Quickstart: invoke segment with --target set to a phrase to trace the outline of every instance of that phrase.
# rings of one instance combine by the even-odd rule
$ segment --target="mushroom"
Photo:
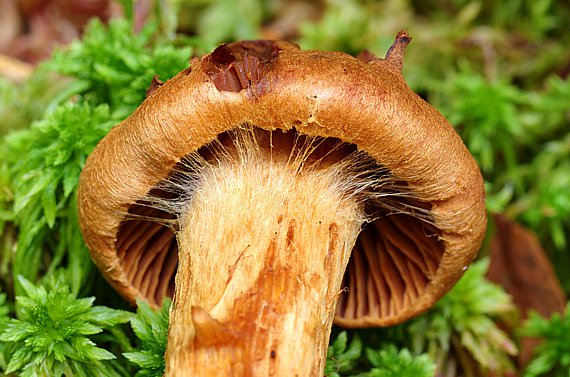
[[[94,261],[114,289],[131,302],[140,297],[158,306],[165,296],[173,296],[166,357],[166,375],[217,376],[227,375],[322,376],[332,322],[348,327],[386,326],[402,322],[428,309],[454,284],[476,255],[486,227],[483,181],[476,163],[446,119],[408,87],[401,74],[404,51],[411,38],[401,31],[384,59],[365,53],[356,58],[340,52],[302,51],[292,43],[276,41],[246,41],[222,45],[164,84],[156,81],[146,100],[130,117],[111,130],[90,155],[81,175],[78,200],[81,228]]]

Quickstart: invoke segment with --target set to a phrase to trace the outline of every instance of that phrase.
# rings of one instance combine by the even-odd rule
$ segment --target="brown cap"
[[[354,145],[385,167],[404,190],[390,211],[366,226],[357,240],[345,278],[346,293],[340,295],[335,322],[348,327],[393,325],[426,310],[454,284],[476,255],[486,229],[486,218],[483,182],[478,167],[459,137],[442,115],[412,91],[405,82],[401,72],[404,49],[411,38],[400,32],[384,60],[367,53],[356,58],[340,52],[302,51],[290,42],[250,41],[222,45],[201,59],[194,59],[190,67],[162,85],[158,85],[138,109],[104,138],[88,159],[80,179],[79,210],[81,227],[94,261],[114,288],[131,302],[141,297],[155,303],[172,294],[177,250],[175,231],[169,224],[169,215],[144,206],[144,198],[172,173],[173,168],[186,156],[212,141],[219,135],[246,123],[267,130],[293,130],[301,134],[335,138]],[[165,219],[157,223],[147,220],[156,217]]]

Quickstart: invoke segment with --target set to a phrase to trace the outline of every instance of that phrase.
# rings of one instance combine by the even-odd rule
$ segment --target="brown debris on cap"
[[[238,92],[244,89],[252,88],[256,93],[261,94],[263,90],[263,85],[264,73],[271,69],[271,65],[278,56],[282,49],[298,49],[298,46],[291,43],[260,40],[255,41],[247,41],[221,45],[203,59],[201,64],[204,70],[208,75],[218,90],[223,91]]]
[[[407,46],[411,41],[411,37],[404,31],[400,31],[396,36],[395,40],[392,45],[389,49],[386,54],[385,60],[389,61],[392,64],[400,71],[402,70],[405,51]]]
[[[146,96],[148,97],[149,96],[157,89],[165,83],[161,80],[159,78],[157,75],[154,75],[150,85],[146,92]]]

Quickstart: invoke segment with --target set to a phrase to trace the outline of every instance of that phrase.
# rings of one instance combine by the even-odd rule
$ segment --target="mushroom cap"
[[[355,145],[389,170],[392,176],[404,183],[415,207],[428,212],[429,219],[419,219],[408,214],[396,213],[378,219],[364,229],[355,247],[345,278],[349,292],[340,296],[335,322],[346,327],[384,326],[395,324],[425,311],[453,285],[477,254],[486,228],[485,199],[483,181],[476,163],[457,134],[443,116],[408,87],[401,73],[403,51],[410,37],[401,32],[384,60],[365,54],[361,59],[339,52],[303,51],[290,42],[252,41],[222,45],[210,54],[192,60],[190,67],[151,92],[141,106],[129,117],[111,130],[89,157],[80,178],[78,202],[81,228],[94,261],[111,285],[128,300],[143,298],[156,303],[169,292],[167,287],[176,267],[176,240],[170,228],[154,234],[153,225],[143,220],[128,220],[128,213],[146,214],[135,206],[186,156],[212,141],[219,135],[246,123],[267,130],[294,130],[302,134],[336,138]],[[135,257],[128,257],[129,249],[138,250]],[[145,268],[145,274],[134,271],[141,266]],[[159,272],[149,267],[150,263],[158,266]],[[129,233],[138,234],[130,240]]]

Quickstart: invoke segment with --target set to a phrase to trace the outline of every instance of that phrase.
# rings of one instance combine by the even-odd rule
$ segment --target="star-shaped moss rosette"
[[[5,373],[18,372],[21,377],[49,375],[56,376],[70,375],[85,376],[109,376],[120,375],[104,365],[103,361],[115,359],[115,355],[95,344],[89,337],[131,320],[131,313],[100,306],[93,306],[94,297],[78,298],[70,290],[69,286],[60,278],[52,278],[47,288],[33,284],[20,276],[19,282],[25,294],[17,297],[17,319],[12,319],[5,326],[0,338],[12,350]]]

